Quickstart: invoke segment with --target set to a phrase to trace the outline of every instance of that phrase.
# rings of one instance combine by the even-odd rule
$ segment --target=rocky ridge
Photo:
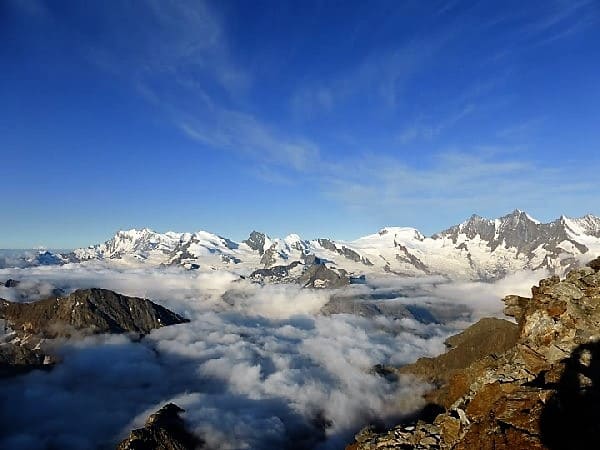
[[[53,297],[29,303],[15,303],[0,299],[0,318],[5,319],[17,334],[26,335],[34,335],[46,338],[52,338],[69,336],[76,332],[81,333],[123,333],[128,332],[147,334],[153,329],[165,326],[188,322],[184,318],[149,300],[122,295],[106,289],[80,289],[65,297]]]
[[[152,329],[188,322],[188,320],[149,300],[121,295],[109,290],[99,289],[87,289],[76,291],[65,297],[52,297],[29,303],[15,303],[0,299],[0,377],[17,375],[36,369],[49,369],[56,361],[46,349],[46,345],[51,339],[77,337],[88,334],[107,333],[134,333],[138,335],[148,334]]]
[[[181,408],[173,403],[169,403],[161,408],[155,413],[149,416],[143,428],[136,429],[131,431],[130,435],[126,438],[117,446],[117,450],[192,450],[202,448],[203,442],[187,430],[181,415],[185,411]]]
[[[532,287],[532,297],[507,296],[504,300],[506,314],[517,319],[516,340],[512,326],[496,324],[496,332],[490,333],[490,324],[478,324],[450,341],[454,346],[450,352],[437,358],[420,361],[399,371],[439,384],[439,388],[427,395],[428,400],[444,411],[428,421],[423,420],[399,425],[387,432],[377,433],[371,428],[362,430],[348,449],[491,449],[557,449],[600,448],[600,437],[597,433],[600,418],[600,258],[583,268],[573,270],[562,280],[555,276],[540,281],[539,286]],[[497,345],[483,341],[485,337],[500,341]],[[477,341],[487,347],[475,348]]]
[[[252,281],[258,282],[262,284],[269,283],[295,283],[307,288],[321,289],[328,288],[340,288],[347,285],[351,282],[350,278],[344,269],[330,268],[318,258],[313,255],[305,255],[302,261],[294,261],[287,265],[281,265],[265,268],[258,269],[251,273],[249,277]]]

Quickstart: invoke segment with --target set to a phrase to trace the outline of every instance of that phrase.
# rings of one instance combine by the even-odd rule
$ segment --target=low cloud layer
[[[451,302],[466,304],[470,313],[451,317],[444,323],[418,321],[413,318],[384,316],[362,317],[351,314],[318,315],[319,311],[329,300],[331,293],[281,285],[257,286],[226,272],[185,271],[179,268],[151,269],[118,269],[100,263],[0,270],[0,280],[11,278],[23,281],[19,288],[0,288],[0,296],[19,300],[21,294],[42,297],[56,288],[68,290],[86,287],[104,287],[130,295],[148,297],[192,319],[190,323],[157,329],[137,344],[125,336],[96,336],[77,341],[56,342],[55,351],[63,361],[50,372],[36,372],[2,382],[0,389],[4,401],[0,405],[0,447],[13,449],[40,448],[83,449],[109,448],[133,427],[141,426],[148,415],[170,400],[186,409],[185,420],[214,449],[341,448],[361,426],[373,421],[390,422],[422,406],[421,394],[427,387],[407,378],[392,383],[370,371],[378,363],[399,365],[443,351],[445,337],[481,315],[498,314],[502,307],[499,297],[509,292],[521,293],[532,285],[533,276],[521,276],[494,284],[476,283],[448,284],[437,278],[406,280],[388,278],[373,281],[373,286],[350,287],[343,295],[384,293],[385,301],[426,306]]]

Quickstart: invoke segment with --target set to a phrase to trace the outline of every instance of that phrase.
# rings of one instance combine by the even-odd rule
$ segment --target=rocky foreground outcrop
[[[203,442],[187,430],[184,421],[180,415],[184,410],[173,403],[169,403],[153,414],[149,416],[143,428],[136,429],[131,432],[129,436],[118,445],[117,450],[192,450],[202,448]]]
[[[421,420],[399,425],[386,432],[378,433],[369,428],[362,430],[348,449],[480,449],[484,450],[543,449],[577,449],[600,448],[600,318],[600,259],[591,262],[587,267],[572,271],[562,280],[555,276],[544,280],[532,288],[532,298],[509,296],[505,298],[505,313],[518,321],[518,327],[496,321],[478,323],[450,341],[451,351],[437,358],[424,359],[399,370],[438,385],[438,389],[428,394],[430,412],[435,405],[442,412],[429,420]]]
[[[156,328],[187,322],[183,317],[147,299],[125,296],[106,289],[85,289],[76,291],[65,297],[54,297],[30,303],[15,303],[0,299],[0,318],[5,319],[17,334],[34,335],[45,338],[67,337],[77,332],[106,333],[121,333],[130,332],[145,334]]]

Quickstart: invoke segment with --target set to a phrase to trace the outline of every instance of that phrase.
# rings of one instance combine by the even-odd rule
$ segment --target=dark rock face
[[[121,295],[108,290],[97,289],[77,290],[67,297],[54,297],[30,303],[13,303],[0,298],[0,373],[0,377],[14,376],[38,369],[49,370],[57,361],[50,350],[48,355],[44,340],[60,337],[69,337],[92,333],[121,333],[130,332],[145,334],[156,328],[186,322],[187,320],[163,307],[148,300]]]
[[[129,436],[118,445],[117,450],[189,450],[198,449],[203,447],[203,442],[187,430],[184,421],[180,415],[184,410],[173,403],[169,403],[153,414],[149,416],[144,427],[132,431]]]
[[[600,448],[600,436],[598,436],[598,427],[600,420],[600,343],[594,342],[578,346],[565,363],[565,369],[558,382],[555,394],[550,397],[541,415],[542,442],[550,449],[565,450],[576,448]]]
[[[338,288],[350,284],[350,279],[345,271],[340,269],[334,270],[329,268],[316,257],[313,261],[320,261],[312,264],[303,264],[299,261],[294,261],[288,265],[284,266],[275,266],[263,269],[255,270],[250,276],[251,279],[261,282],[290,283],[296,283],[308,288]]]
[[[108,290],[100,289],[77,290],[65,298],[50,298],[30,303],[13,303],[6,301],[0,302],[0,318],[5,318],[16,332],[23,335],[35,335],[46,338],[52,338],[71,335],[75,332],[110,333],[118,333],[133,332],[147,335],[154,328],[187,322],[187,320],[165,308],[146,299],[124,296]]]
[[[418,258],[410,253],[406,247],[400,244],[395,242],[395,247],[397,248],[402,252],[396,254],[396,259],[399,261],[406,262],[412,265],[426,274],[430,274],[432,273],[429,269],[426,264],[425,264]]]
[[[32,349],[25,346],[16,345],[11,343],[0,344],[0,378],[13,376],[25,373],[37,369],[47,369],[52,366],[46,361],[46,357],[41,351]]]
[[[192,255],[189,251],[191,245],[198,242],[192,238],[187,242],[182,243],[173,251],[169,253],[169,260],[168,265],[183,265],[185,261],[194,259],[194,255]]]
[[[521,253],[531,255],[534,250],[541,246],[552,255],[564,252],[557,246],[562,242],[567,241],[574,245],[581,253],[585,253],[589,250],[583,245],[569,238],[567,232],[568,226],[563,217],[550,223],[544,224],[535,222],[524,212],[516,210],[510,214],[495,220],[489,220],[473,214],[467,222],[452,227],[433,236],[432,238],[449,237],[456,243],[460,234],[465,234],[469,239],[473,239],[477,236],[488,243],[489,248],[493,251],[501,245],[515,248]]]
[[[343,269],[339,269],[336,271],[329,268],[324,264],[315,264],[309,267],[298,279],[297,282],[305,287],[318,288],[339,288],[348,285],[350,282],[349,278]]]
[[[20,281],[12,279],[8,279],[4,284],[5,287],[9,288],[13,288],[19,286],[20,282]]]
[[[326,249],[337,253],[346,258],[355,262],[359,262],[369,266],[373,265],[369,259],[360,255],[355,251],[345,246],[338,247],[335,243],[328,239],[318,239],[317,241],[322,247]]]
[[[276,261],[278,256],[279,256],[279,252],[276,249],[276,244],[273,244],[270,248],[263,252],[262,255],[260,262],[265,268],[267,268],[273,265]]]
[[[8,343],[0,345],[0,365],[6,364],[27,365],[42,365],[44,361],[44,356],[41,352],[12,344]]]
[[[303,253],[301,257],[305,264],[308,265],[321,264],[325,262],[322,260],[314,254],[308,253]]]
[[[63,259],[58,255],[56,255],[48,251],[38,253],[36,258],[36,262],[40,265],[59,265],[64,263]]]
[[[571,271],[564,280],[554,277],[543,280],[532,288],[532,298],[507,296],[505,313],[518,319],[517,335],[514,339],[514,328],[503,325],[493,331],[500,322],[480,322],[448,342],[454,347],[445,355],[417,363],[399,370],[441,383],[441,387],[426,397],[445,409],[432,420],[399,425],[388,432],[379,434],[367,429],[357,435],[355,443],[348,447],[354,449],[396,449],[407,448],[464,450],[561,449],[600,448],[600,436],[597,432],[600,420],[600,258],[583,268]],[[489,354],[504,347],[508,348],[501,354]],[[490,340],[503,341],[494,344]]]
[[[264,233],[261,233],[256,231],[252,231],[248,239],[242,241],[252,249],[258,251],[261,256],[264,252],[265,241],[266,237]]]
[[[591,268],[596,271],[600,271],[600,258],[598,258],[588,263],[587,266]]]
[[[278,281],[287,281],[291,271],[300,265],[301,265],[301,261],[295,261],[290,264],[285,266],[281,265],[271,267],[262,269],[258,269],[250,274],[250,278],[256,280],[261,281],[266,279],[270,279]]]

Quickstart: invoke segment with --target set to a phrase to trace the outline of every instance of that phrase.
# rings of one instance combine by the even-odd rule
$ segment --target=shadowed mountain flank
[[[66,297],[50,298],[30,303],[14,303],[3,300],[0,303],[0,318],[5,319],[18,334],[35,335],[46,338],[69,336],[74,332],[109,333],[120,333],[131,332],[145,334],[156,328],[187,322],[183,317],[149,300],[122,295],[109,290],[99,289],[85,289],[76,291]]]

